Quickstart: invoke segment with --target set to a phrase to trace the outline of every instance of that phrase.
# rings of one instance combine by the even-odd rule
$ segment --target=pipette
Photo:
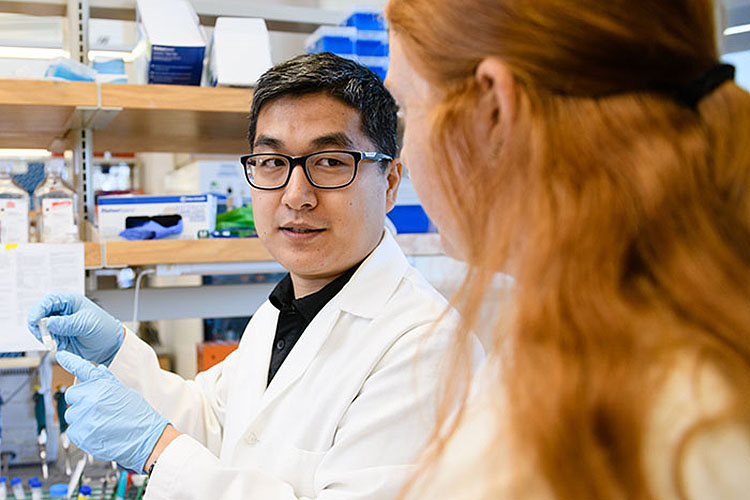
[[[34,395],[33,396],[35,417],[37,424],[37,428],[39,455],[42,466],[42,473],[44,480],[48,479],[47,449],[46,412],[44,399],[44,395],[40,386],[36,386]]]
[[[67,431],[68,425],[65,419],[65,412],[67,408],[67,405],[64,398],[66,387],[61,385],[56,392],[53,397],[56,403],[56,407],[59,424],[60,436],[64,457],[65,475],[70,476],[72,472],[70,457],[70,441],[67,435]]]

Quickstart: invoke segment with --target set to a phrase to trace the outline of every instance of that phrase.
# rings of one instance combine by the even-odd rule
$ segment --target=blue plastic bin
[[[361,11],[353,13],[342,22],[342,25],[355,27],[361,30],[385,30],[386,28],[385,20],[382,12],[378,11]]]
[[[356,47],[356,54],[359,56],[370,56],[379,57],[388,56],[389,52],[388,37],[388,33],[385,31],[361,30],[357,30]]]
[[[373,71],[383,80],[385,80],[388,68],[389,62],[388,57],[359,56],[358,59],[361,64],[366,66]]]
[[[306,40],[306,49],[308,53],[330,52],[341,55],[351,55],[355,54],[355,44],[357,32],[355,28],[347,27],[321,26]]]
[[[388,217],[396,227],[398,233],[422,233],[435,232],[435,227],[428,217],[421,205],[397,205],[388,213]]]

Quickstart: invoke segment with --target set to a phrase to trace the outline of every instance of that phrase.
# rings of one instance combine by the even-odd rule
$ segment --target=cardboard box
[[[231,353],[238,348],[239,341],[206,341],[197,345],[197,371],[200,372],[204,371],[224,360]]]
[[[269,34],[264,20],[256,18],[240,18],[218,17],[216,22],[209,50],[208,83],[213,86],[251,87],[255,85],[260,76],[272,66]]]
[[[141,75],[146,75],[145,79],[146,83],[193,85],[200,85],[205,51],[205,41],[198,17],[190,3],[186,0],[137,0],[137,26],[139,39],[136,51],[141,53],[134,62],[137,72]]]
[[[200,231],[213,231],[215,227],[217,201],[215,196],[208,194],[200,195],[129,196],[99,196],[97,209],[99,234],[102,241],[123,239],[118,234],[128,226],[128,217],[134,217],[174,215],[181,215],[183,226],[182,233],[168,236],[164,239],[180,239],[184,240],[197,239]]]

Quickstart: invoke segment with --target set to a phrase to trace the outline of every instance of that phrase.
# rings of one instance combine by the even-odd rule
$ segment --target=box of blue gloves
[[[217,196],[210,194],[200,194],[198,195],[173,195],[153,196],[149,195],[103,196],[98,198],[97,219],[100,241],[119,240],[168,239],[197,239],[199,234],[215,230],[217,206]]]

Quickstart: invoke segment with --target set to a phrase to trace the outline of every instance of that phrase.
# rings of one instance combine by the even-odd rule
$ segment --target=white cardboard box
[[[247,87],[254,86],[261,75],[272,66],[269,35],[264,19],[255,18],[218,17],[216,21],[210,48],[209,68],[208,81],[211,86],[224,86]]]
[[[167,84],[200,85],[206,44],[197,14],[188,0],[137,0],[137,21],[139,41],[137,45],[137,52],[142,52],[134,62],[137,73],[144,76],[147,83]]]
[[[148,195],[132,196],[101,196],[98,200],[98,214],[99,236],[101,241],[114,240],[122,240],[118,233],[126,229],[126,217],[168,215],[181,215],[183,224],[183,230],[181,234],[167,236],[165,239],[197,239],[199,231],[206,230],[211,231],[215,230],[217,197],[209,194],[200,195],[175,195],[153,196]]]

